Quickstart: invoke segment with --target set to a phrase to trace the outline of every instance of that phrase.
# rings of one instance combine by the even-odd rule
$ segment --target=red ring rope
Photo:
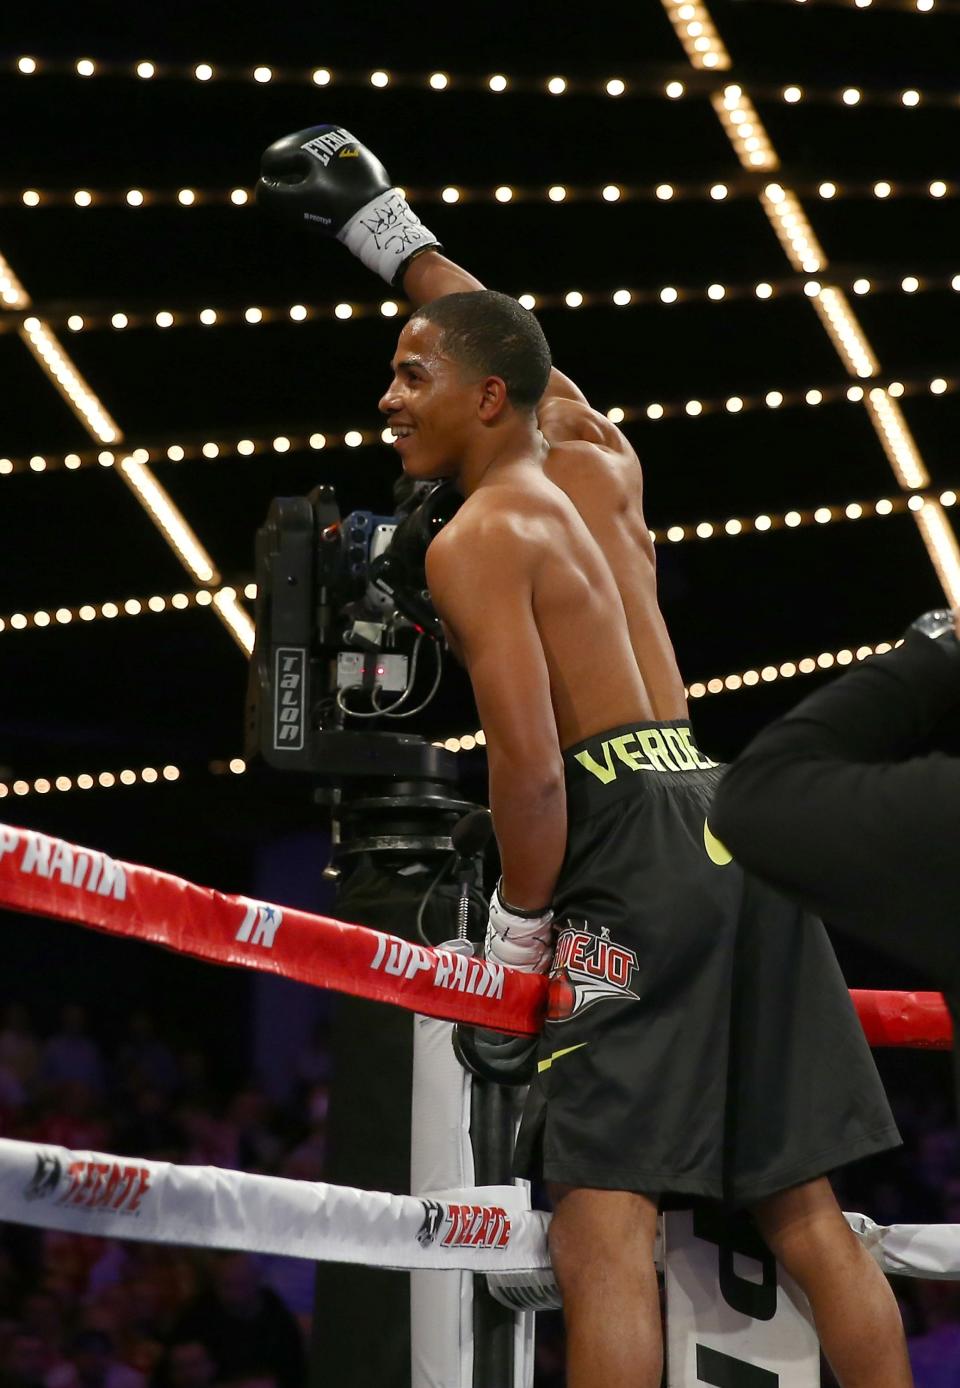
[[[400,1006],[423,1014],[527,1035],[538,1033],[545,1007],[547,982],[544,976],[525,974],[439,948],[432,949],[357,925],[220,892],[141,865],[114,860],[103,853],[29,830],[0,824],[0,906],[78,923],[109,933],[143,940],[206,960],[273,973],[310,984]],[[870,1045],[949,1049],[952,1044],[952,1022],[940,993],[850,991]]]

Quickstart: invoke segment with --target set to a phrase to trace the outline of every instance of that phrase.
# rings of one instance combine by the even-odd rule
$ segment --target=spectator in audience
[[[213,1165],[230,1169],[238,1169],[240,1164],[238,1149],[239,1136],[235,1125],[228,1120],[216,1116],[198,1105],[191,1104],[181,1108],[178,1116],[184,1135],[184,1161],[190,1165]]]
[[[228,1118],[237,1135],[237,1166],[242,1170],[255,1173],[264,1173],[275,1170],[282,1155],[282,1145],[278,1135],[271,1125],[272,1114],[270,1104],[265,1094],[257,1087],[250,1085],[235,1095],[228,1108]]]
[[[325,1086],[329,1083],[331,1075],[331,1056],[329,1036],[329,1023],[324,1017],[314,1023],[308,1043],[300,1052],[295,1063],[294,1073],[297,1084],[301,1091],[309,1091],[318,1085]]]
[[[218,1368],[206,1346],[197,1340],[177,1340],[170,1345],[158,1367],[152,1382],[154,1388],[212,1388],[218,1377]]]
[[[24,1105],[26,1096],[23,1084],[13,1068],[5,1062],[0,1061],[0,1135],[13,1133],[17,1116]]]
[[[46,1388],[145,1388],[145,1376],[118,1360],[112,1336],[101,1330],[88,1328],[78,1332],[69,1348],[69,1361],[60,1373],[50,1375],[46,1381]]]
[[[179,1088],[181,1081],[180,1069],[172,1049],[158,1037],[154,1017],[143,1008],[130,1015],[128,1026],[128,1035],[118,1052],[118,1068],[122,1084],[134,1094],[145,1087],[158,1091],[162,1094],[171,1094]]]
[[[54,1104],[27,1130],[30,1139],[38,1142],[66,1147],[75,1150],[108,1151],[111,1144],[112,1125],[103,1115],[103,1094],[82,1080],[64,1080],[58,1087]]]
[[[287,1157],[282,1168],[282,1174],[290,1178],[312,1180],[322,1180],[326,1151],[326,1130],[329,1107],[329,1091],[326,1085],[316,1085],[306,1094],[305,1107],[306,1130],[299,1141]]]
[[[27,1010],[21,1003],[11,1003],[4,1009],[2,1030],[0,1028],[0,1065],[11,1071],[27,1091],[35,1082],[39,1066],[40,1052],[37,1040],[32,1028]]]
[[[105,1087],[104,1066],[100,1047],[87,1033],[87,1022],[85,1010],[77,1004],[69,1004],[63,1008],[61,1016],[61,1030],[45,1043],[42,1054],[41,1077],[46,1084],[55,1088],[64,1084],[77,1083],[85,1086],[96,1095],[102,1094]]]
[[[61,1370],[65,1363],[64,1346],[64,1304],[61,1298],[48,1291],[36,1290],[28,1293],[21,1301],[19,1317],[23,1331],[37,1339],[42,1347],[44,1379],[49,1382],[50,1375]]]
[[[212,1288],[185,1308],[175,1330],[175,1339],[196,1341],[204,1345],[213,1361],[217,1364],[222,1378],[230,1381],[266,1377],[274,1379],[278,1388],[302,1388],[305,1381],[305,1357],[302,1336],[296,1320],[275,1293],[261,1284],[257,1262],[246,1253],[219,1254],[214,1263]]]
[[[0,1225],[0,1388],[144,1388],[284,1388],[304,1388],[304,1339],[312,1311],[314,1267],[304,1260],[231,1254],[213,1259],[205,1252]],[[109,1087],[94,1091],[83,1081],[59,1079],[55,1088],[36,1086],[39,1045],[23,1008],[6,1008],[0,1038],[0,1062],[24,1087],[25,1104],[15,1112],[16,1136],[182,1162],[190,1160],[276,1173],[290,1179],[322,1181],[328,1093],[320,1027],[290,1103],[279,1113],[263,1097],[251,1075],[227,1085],[194,1040],[184,1049],[179,1089],[130,1079],[149,1070],[158,1081],[167,1062],[154,1047],[163,1028],[143,1013],[122,1045],[106,1053],[75,1019],[42,1052],[92,1057]],[[960,1223],[960,1149],[952,1123],[945,1058],[891,1053],[881,1056],[890,1096],[906,1137],[906,1148],[841,1173],[837,1187],[844,1209],[861,1211],[880,1223]],[[918,1388],[960,1388],[960,1285],[899,1278],[895,1285],[902,1302]],[[562,1344],[549,1326],[560,1318],[543,1316],[538,1327],[537,1388],[562,1384]]]
[[[0,1377],[0,1388],[48,1388],[45,1381],[44,1346],[37,1336],[18,1328],[10,1335]]]
[[[178,1162],[184,1159],[185,1136],[182,1127],[171,1110],[170,1096],[162,1089],[147,1086],[126,1095],[128,1107],[119,1114],[115,1134],[116,1151],[125,1155],[138,1155],[152,1159]]]
[[[924,1333],[908,1338],[908,1348],[917,1388],[960,1388],[960,1286],[954,1282],[932,1281],[919,1281],[917,1285],[917,1296],[926,1326]]]

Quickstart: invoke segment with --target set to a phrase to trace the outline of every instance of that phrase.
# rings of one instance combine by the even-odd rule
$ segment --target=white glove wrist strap
[[[517,915],[503,904],[498,888],[491,898],[485,945],[485,956],[512,967],[543,973],[549,969],[552,952],[552,930],[553,912],[549,909],[535,917]]]
[[[424,225],[410,207],[401,191],[394,188],[377,196],[352,216],[337,234],[337,238],[368,268],[392,285],[403,265],[417,252],[439,244],[438,240]]]

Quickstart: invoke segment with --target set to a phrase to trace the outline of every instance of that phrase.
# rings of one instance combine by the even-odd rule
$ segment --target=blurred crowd
[[[0,1225],[0,1388],[304,1388],[313,1300],[313,1266],[301,1260],[237,1253],[224,1254]],[[285,1102],[273,1102],[249,1075],[218,1071],[215,1060],[190,1036],[168,1043],[169,1030],[144,1010],[132,1014],[110,1038],[92,1033],[82,1007],[67,1005],[51,1033],[43,1034],[23,1006],[10,1005],[0,1019],[0,1136],[180,1163],[212,1165],[308,1180],[322,1180],[330,1064],[322,1026],[302,1054]],[[882,1068],[905,1140],[905,1148],[839,1172],[836,1183],[843,1207],[883,1223],[960,1223],[960,1148],[943,1057],[897,1055],[881,1057]],[[918,1388],[960,1388],[960,1284],[900,1278],[894,1282],[903,1309]],[[538,1388],[559,1388],[563,1381],[561,1318],[548,1314],[538,1325]]]
[[[0,1388],[296,1388],[305,1385],[308,1333],[313,1307],[313,1268],[302,1260],[237,1253],[223,1254],[0,1225]],[[22,1005],[7,1006],[0,1025],[0,1136],[179,1163],[217,1166],[307,1180],[322,1180],[330,1061],[321,1029],[303,1054],[286,1103],[272,1103],[253,1079],[218,1069],[216,1061],[189,1036],[173,1046],[159,1036],[156,1020],[146,1011],[135,1012],[109,1041],[91,1033],[83,1007],[65,1006],[53,1034],[40,1035]]]

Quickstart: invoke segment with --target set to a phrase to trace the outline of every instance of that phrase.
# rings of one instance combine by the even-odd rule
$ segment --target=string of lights
[[[931,479],[897,400],[880,388],[868,391],[863,402],[878,439],[901,489],[918,490],[928,487]],[[709,98],[742,168],[776,172],[781,164],[751,99],[739,83],[730,83]],[[759,198],[792,269],[809,274],[824,274],[828,261],[795,192],[777,182],[766,185]],[[844,292],[828,287],[810,298],[831,343],[850,374],[864,378],[878,375],[879,365],[868,340]],[[693,70],[729,70],[731,58],[715,28],[706,5],[699,0],[662,0],[663,7]],[[951,606],[960,605],[960,546],[938,501],[931,501],[916,513],[916,521],[929,556]]]
[[[101,443],[119,442],[122,438],[121,431],[93,390],[88,385],[48,325],[32,313],[17,324],[18,333],[44,372],[92,436]]]
[[[956,490],[948,489],[939,493],[929,492],[837,504],[825,504],[804,508],[793,508],[781,513],[762,513],[681,524],[666,524],[650,531],[652,541],[671,544],[823,526],[833,523],[885,518],[921,510],[927,503],[937,500],[944,509],[956,506],[958,499]],[[235,599],[240,591],[245,599],[255,600],[258,586],[250,580],[238,585],[146,597],[62,606],[30,612],[16,612],[0,618],[0,633],[12,634],[29,630],[56,629],[77,622],[88,624],[96,621],[138,617],[208,607],[219,599]]]
[[[955,489],[939,492],[919,493],[838,504],[826,504],[783,512],[731,517],[724,520],[708,519],[686,524],[666,524],[650,531],[653,542],[674,544],[806,528],[840,522],[874,518],[878,519],[919,511],[929,502],[936,500],[945,508],[956,506],[958,498]],[[237,596],[237,588],[228,586],[217,590],[202,589],[191,592],[83,604],[0,616],[0,632],[12,633],[33,629],[51,629],[77,622],[83,623],[208,607],[220,594],[228,598]],[[242,586],[242,597],[253,601],[257,595],[257,584],[247,581]]]
[[[725,178],[691,182],[665,181],[648,184],[611,182],[600,185],[555,184],[523,187],[506,182],[483,188],[457,184],[403,191],[418,204],[514,206],[524,204],[559,205],[578,203],[612,204],[634,202],[708,201],[718,203],[755,199],[764,189],[760,169],[756,175],[746,173]],[[188,209],[231,206],[241,208],[254,206],[252,191],[246,188],[182,188],[72,189],[32,187],[23,189],[0,188],[0,206],[36,209],[69,207],[79,209],[118,207],[134,210],[155,207]],[[804,177],[790,182],[797,195],[825,200],[889,200],[920,199],[951,200],[960,196],[960,181],[940,179],[836,179]]]
[[[155,594],[148,597],[61,606],[24,613],[18,612],[0,618],[0,633],[12,633],[37,629],[55,629],[73,624],[185,611],[190,609],[210,607],[218,597],[237,598],[239,589],[230,585],[212,590],[204,589],[163,595]],[[257,590],[255,583],[246,582],[241,589],[243,597],[254,600]]]
[[[761,302],[817,295],[827,288],[853,291],[856,296],[960,291],[960,273],[940,272],[906,275],[890,268],[832,276],[828,285],[797,274],[777,280],[732,284],[714,282],[708,285],[646,287],[596,291],[574,289],[555,293],[523,293],[517,297],[527,309],[546,310],[640,307],[708,302],[717,304],[749,300]],[[61,305],[44,312],[44,319],[51,327],[76,333],[111,330],[117,331],[190,327],[258,326],[265,324],[317,322],[345,322],[379,316],[390,319],[409,313],[411,305],[403,300],[256,306],[183,307],[151,309],[84,304],[82,312]],[[0,334],[18,332],[22,319],[13,309],[0,317]]]
[[[938,497],[935,493],[905,495],[837,505],[822,505],[778,513],[759,513],[753,516],[732,517],[724,521],[706,520],[685,525],[673,524],[650,532],[656,542],[678,543],[724,537],[736,537],[752,533],[767,533],[826,525],[843,521],[851,522],[872,518],[882,518],[921,510],[927,503],[937,499],[944,508],[957,505],[957,492],[945,489]]]
[[[45,374],[71,408],[90,436],[99,443],[120,443],[123,437],[119,428],[46,322],[32,312],[18,324],[18,332]],[[199,584],[219,583],[219,576],[211,559],[190,527],[182,513],[148,467],[146,459],[127,456],[121,459],[118,468],[119,474],[183,565]],[[234,595],[219,591],[214,597],[212,607],[247,655],[253,650],[254,623]],[[0,293],[5,304],[20,309],[31,308],[31,298],[5,259],[0,254]]]
[[[894,643],[882,642],[874,646],[865,645],[799,658],[693,683],[685,691],[690,699],[735,692],[786,679],[823,672],[838,667],[842,668],[893,649]],[[174,764],[161,767],[148,766],[138,769],[108,770],[95,773],[75,773],[0,782],[0,799],[100,789],[118,789],[175,782],[181,779],[184,770]],[[486,746],[485,733],[482,729],[433,743],[457,754]],[[235,757],[228,760],[212,760],[207,766],[208,772],[216,776],[227,774],[242,775],[249,769],[244,759]]]
[[[91,449],[65,454],[35,454],[28,457],[0,457],[0,478],[31,473],[40,476],[62,470],[74,472],[95,467],[136,469],[150,463],[179,463],[202,460],[213,462],[258,455],[391,445],[394,439],[389,426],[381,429],[352,428],[343,432],[293,431],[270,437],[195,439],[138,447],[129,455],[119,455],[111,450]],[[626,407],[613,405],[606,410],[607,417],[615,424],[650,423],[680,419],[692,420],[721,414],[735,416],[753,411],[781,411],[847,403],[872,405],[877,411],[906,397],[938,397],[960,391],[960,371],[953,374],[931,378],[894,379],[867,385],[835,383],[821,387],[773,389],[760,393],[686,399]],[[910,490],[924,492],[929,485],[929,478]],[[200,583],[213,581],[213,573],[206,573]]]
[[[28,308],[30,300],[22,284],[14,273],[8,262],[0,254],[0,300],[4,308],[13,309]]]
[[[960,4],[955,0],[762,0],[763,3],[772,3],[794,7],[800,4],[809,8],[835,8],[865,10],[870,8],[911,13],[960,14]]]
[[[12,796],[22,797],[33,795],[102,789],[126,788],[138,785],[157,785],[179,781],[182,774],[181,768],[172,764],[161,766],[148,766],[137,769],[126,768],[117,772],[108,770],[95,773],[83,773],[50,777],[40,777],[33,780],[17,779],[10,782],[0,781],[0,800]]]
[[[815,656],[806,656],[739,672],[695,682],[685,688],[685,694],[692,700],[720,694],[735,692],[787,679],[824,672],[836,668],[844,668],[873,656],[883,654],[901,645],[903,640],[899,639],[895,643],[883,642],[873,646],[863,645],[834,652],[824,651]],[[480,730],[474,733],[433,742],[433,745],[453,752],[470,751],[485,744],[485,734]]]
[[[849,403],[858,404],[866,403],[879,410],[904,397],[927,395],[939,396],[956,391],[958,384],[957,378],[935,377],[929,380],[893,380],[864,387],[859,385],[831,385],[806,389],[770,390],[764,393],[686,400],[662,403],[654,402],[639,408],[612,407],[606,411],[607,417],[615,424],[631,423],[644,419],[654,422],[682,418],[694,419],[723,413],[736,415],[757,410],[772,411],[802,407],[817,408],[825,404]],[[928,476],[922,483],[910,484],[917,490],[929,484]]]
[[[455,74],[445,71],[410,73],[381,69],[331,69],[327,67],[290,68],[271,65],[215,65],[209,62],[158,63],[148,59],[126,62],[90,58],[69,59],[23,55],[0,62],[0,70],[26,78],[41,76],[136,79],[142,81],[194,81],[206,86],[217,83],[292,84],[346,88],[369,88],[381,92],[416,89],[437,94],[456,91],[501,95],[505,93],[540,94],[554,97],[592,95],[617,99],[624,97],[657,97],[675,100],[686,94],[704,96],[716,90],[715,84],[699,79],[679,81],[671,64],[639,68],[632,64],[629,79],[619,75],[603,78],[557,75]],[[793,102],[803,99],[822,104],[855,104],[846,94],[860,89],[825,87],[805,88],[800,96],[792,95],[798,88],[753,81],[750,85],[760,99]],[[921,104],[960,105],[960,92],[877,89],[860,93],[858,99],[910,107]],[[695,21],[699,26],[691,37],[691,50],[703,55],[702,68],[719,70],[731,64],[718,61],[719,43],[711,22],[700,15]],[[952,4],[954,0],[913,0],[912,5],[898,6],[923,11]],[[896,0],[850,0],[858,9]]]
[[[727,692],[736,692],[743,689],[828,670],[838,666],[842,668],[872,656],[886,653],[902,642],[882,642],[874,646],[862,645],[854,649],[842,649],[836,652],[822,652],[816,656],[806,656],[776,665],[769,664],[757,669],[752,668],[741,672],[692,683],[686,691],[689,698],[696,699]]]

